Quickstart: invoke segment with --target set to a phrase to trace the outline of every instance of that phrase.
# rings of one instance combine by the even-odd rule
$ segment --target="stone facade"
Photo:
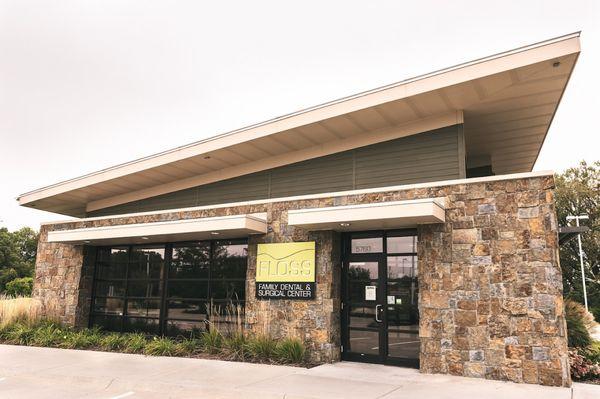
[[[88,319],[93,251],[86,248],[46,242],[47,232],[53,230],[94,227],[263,212],[267,212],[268,234],[250,237],[247,283],[246,325],[249,330],[269,333],[277,337],[294,336],[305,340],[313,362],[337,361],[340,357],[340,305],[341,255],[339,234],[334,232],[310,232],[287,225],[287,210],[436,197],[446,200],[446,224],[419,226],[421,371],[431,373],[441,373],[551,385],[570,386],[560,271],[557,252],[557,230],[553,199],[553,177],[546,176],[452,185],[350,195],[188,210],[131,216],[101,218],[43,226],[39,246],[34,295],[42,300],[48,314],[70,324],[85,325]],[[260,242],[283,242],[316,240],[317,272],[316,299],[309,301],[256,301],[254,283],[256,244]]]
[[[429,225],[419,227],[420,304],[421,371],[431,373],[447,373],[456,375],[560,386],[570,385],[561,273],[559,265],[556,215],[554,207],[552,177],[454,186],[447,196],[447,219],[445,225]]]

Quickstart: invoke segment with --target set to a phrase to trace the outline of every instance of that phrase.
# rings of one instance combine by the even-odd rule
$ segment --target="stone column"
[[[341,251],[339,234],[331,231],[311,232],[287,226],[287,211],[280,211],[275,203],[268,213],[269,231],[265,236],[251,236],[249,240],[246,297],[246,327],[248,331],[278,338],[292,337],[300,339],[306,344],[311,361],[319,363],[336,361],[340,359],[340,317]],[[255,294],[256,252],[258,243],[293,242],[299,241],[316,241],[316,298],[312,300],[257,300]]]

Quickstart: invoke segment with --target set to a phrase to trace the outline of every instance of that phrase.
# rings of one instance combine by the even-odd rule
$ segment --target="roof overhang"
[[[310,231],[323,230],[346,231],[359,231],[379,229],[390,229],[414,227],[421,224],[445,223],[445,209],[443,199],[430,198],[425,199],[375,203],[356,205],[315,208],[288,211],[288,225],[300,227]]]
[[[181,241],[190,241],[210,239],[225,239],[246,237],[252,234],[265,234],[267,230],[266,214],[259,214],[249,215],[239,215],[158,222],[108,226],[89,228],[49,231],[48,236],[48,242],[86,245],[106,245],[146,243]]]
[[[291,114],[60,183],[21,195],[18,200],[21,205],[79,217],[87,212],[314,158],[362,146],[407,136],[463,122],[467,154],[467,166],[474,167],[491,164],[496,174],[518,173],[531,171],[580,52],[579,33],[575,33],[420,76]]]

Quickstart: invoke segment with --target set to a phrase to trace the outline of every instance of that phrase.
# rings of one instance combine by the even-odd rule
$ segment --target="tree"
[[[7,283],[17,278],[28,277],[33,277],[34,272],[38,238],[38,234],[30,228],[26,227],[10,233],[7,228],[0,228],[0,293],[5,292]]]
[[[562,174],[556,176],[556,203],[559,226],[568,226],[567,215],[589,215],[589,220],[580,222],[591,230],[581,235],[589,308],[595,313],[597,320],[600,320],[600,160],[588,165],[584,160],[576,167],[568,169]],[[560,256],[565,296],[583,303],[583,292],[580,267],[579,252],[577,240],[572,240],[560,248]]]

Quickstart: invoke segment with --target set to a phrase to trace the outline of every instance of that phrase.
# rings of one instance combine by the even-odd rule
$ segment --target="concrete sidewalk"
[[[84,351],[0,345],[0,398],[53,398],[99,398],[103,399],[140,398],[259,398],[263,399],[280,398],[292,399],[327,398],[361,399],[382,398],[411,398],[428,399],[461,398],[504,399],[515,398],[538,399],[600,398],[600,386],[575,384],[573,389],[545,387],[449,376],[420,374],[417,370],[396,367],[345,362],[325,365],[311,369],[198,359],[172,358]]]

